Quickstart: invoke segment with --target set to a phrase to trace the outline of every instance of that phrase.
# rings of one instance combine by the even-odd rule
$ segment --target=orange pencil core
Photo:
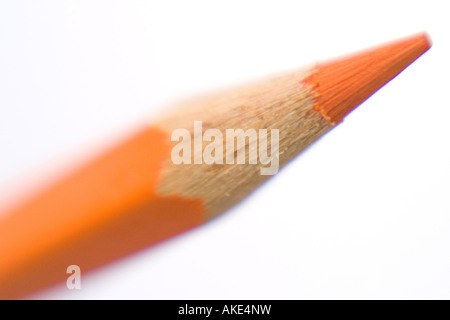
[[[332,123],[336,124],[342,121],[344,117],[374,93],[397,75],[417,58],[430,48],[430,43],[425,34],[421,34],[402,41],[399,41],[380,47],[346,58],[323,64],[319,64],[307,81],[312,84],[317,95],[315,109],[321,112],[324,117]]]

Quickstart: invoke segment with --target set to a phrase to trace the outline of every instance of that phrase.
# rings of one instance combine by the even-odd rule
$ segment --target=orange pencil
[[[126,137],[96,159],[80,164],[76,170],[0,216],[0,298],[7,299],[19,298],[67,279],[67,266],[77,265],[85,272],[93,269],[197,226],[213,218],[243,198],[298,153],[342,121],[345,116],[430,48],[426,35],[421,34],[351,56],[241,87],[187,103],[175,111]]]

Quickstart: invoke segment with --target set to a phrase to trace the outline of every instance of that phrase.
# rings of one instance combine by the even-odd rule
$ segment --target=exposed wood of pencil
[[[176,165],[171,162],[171,131],[183,127],[193,132],[193,121],[200,120],[203,124],[203,130],[210,128],[224,130],[228,128],[255,129],[280,129],[279,158],[281,166],[329,130],[346,115],[429,48],[429,43],[423,34],[394,43],[358,55],[261,82],[184,105],[180,110],[155,122],[151,126],[142,128],[97,159],[80,165],[79,169],[24,203],[19,204],[0,219],[0,298],[17,298],[67,278],[66,267],[74,264],[80,266],[82,271],[90,270],[204,223],[240,200],[268,177],[260,174],[260,165],[215,164]]]

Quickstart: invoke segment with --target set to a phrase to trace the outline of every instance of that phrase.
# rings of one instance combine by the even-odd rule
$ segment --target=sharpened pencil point
[[[347,114],[407,66],[431,46],[423,34],[347,58],[320,65],[314,69],[293,72],[244,87],[238,90],[184,103],[165,116],[136,129],[96,156],[76,167],[58,180],[45,185],[0,215],[0,299],[10,299],[24,296],[58,283],[68,285],[67,270],[75,266],[84,273],[153,245],[203,224],[242,200],[268,177],[327,132]]]
[[[369,50],[356,55],[318,65],[306,81],[312,84],[317,97],[315,109],[321,112],[324,118],[334,124],[341,122],[343,118],[379,89],[396,76],[410,64],[430,48],[431,44],[426,33],[417,35]]]

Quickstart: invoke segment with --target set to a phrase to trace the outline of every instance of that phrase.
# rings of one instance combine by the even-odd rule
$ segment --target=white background
[[[448,1],[168,1],[14,1],[0,0],[0,178],[1,202],[9,202],[14,189],[27,189],[37,177],[111,138],[162,111],[165,104],[184,97],[277,72],[296,68],[426,30],[435,44],[428,52],[350,115],[345,121],[289,164],[247,199],[215,220],[193,231],[83,277],[81,291],[69,291],[64,285],[33,297],[48,299],[401,299],[450,298],[450,104],[448,95],[450,44],[450,25]]]

